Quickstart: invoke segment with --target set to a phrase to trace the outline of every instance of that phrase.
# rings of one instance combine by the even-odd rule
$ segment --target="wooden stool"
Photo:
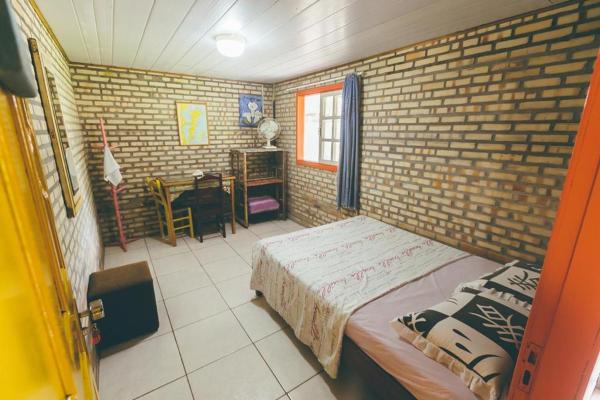
[[[90,275],[87,296],[88,303],[97,299],[101,299],[104,306],[105,317],[95,322],[101,334],[101,339],[97,347],[99,351],[135,338],[150,334],[158,330],[159,323],[154,291],[153,282],[147,262],[143,261],[93,273]]]

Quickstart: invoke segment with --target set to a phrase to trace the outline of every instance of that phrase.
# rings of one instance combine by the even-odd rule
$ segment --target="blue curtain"
[[[343,87],[342,100],[341,130],[339,162],[337,180],[337,204],[338,208],[346,208],[358,210],[359,186],[359,133],[360,117],[359,113],[360,101],[360,77],[353,73],[346,76]]]

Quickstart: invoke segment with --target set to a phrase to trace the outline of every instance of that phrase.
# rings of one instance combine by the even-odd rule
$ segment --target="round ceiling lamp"
[[[245,49],[246,42],[243,36],[236,34],[220,34],[215,37],[217,49],[221,54],[227,57],[238,57],[242,55]]]

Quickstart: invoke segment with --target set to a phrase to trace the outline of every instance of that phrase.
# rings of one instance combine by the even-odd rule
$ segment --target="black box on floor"
[[[88,303],[99,298],[103,302],[105,317],[95,322],[100,331],[101,339],[97,347],[99,351],[107,348],[158,331],[159,323],[152,277],[147,262],[143,261],[93,273],[90,275],[87,296]]]

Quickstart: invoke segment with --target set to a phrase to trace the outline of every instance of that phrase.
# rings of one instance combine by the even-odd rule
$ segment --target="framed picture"
[[[180,144],[183,145],[209,145],[209,140],[208,120],[207,103],[187,103],[177,102],[176,106]]]
[[[79,177],[64,121],[58,85],[53,72],[45,67],[42,58],[36,39],[30,37],[28,41],[42,105],[59,177],[61,187],[68,217],[75,217],[82,203],[82,199],[79,184]]]
[[[263,100],[262,96],[241,94],[239,100],[240,127],[256,127],[258,123],[263,117]]]

